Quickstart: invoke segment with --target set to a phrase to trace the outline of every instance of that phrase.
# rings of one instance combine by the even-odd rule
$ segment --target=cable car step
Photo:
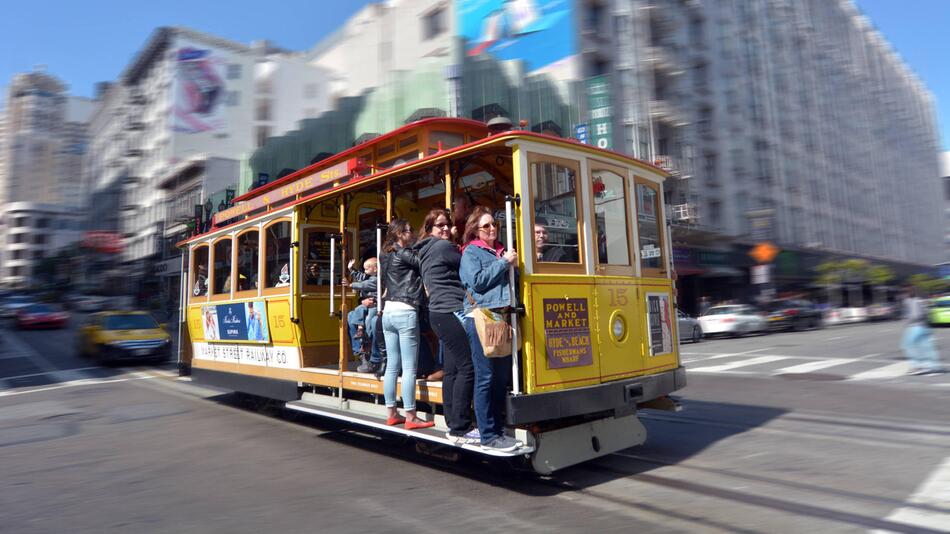
[[[408,430],[401,426],[390,426],[385,423],[385,418],[374,415],[359,413],[353,410],[331,407],[302,400],[287,402],[285,406],[289,409],[344,421],[363,426],[437,443],[445,446],[457,448],[494,457],[515,457],[530,454],[535,451],[535,447],[527,445],[510,452],[503,452],[484,449],[478,445],[468,444],[458,444],[446,438],[444,430],[440,430],[436,427],[414,430]],[[345,401],[349,403],[354,401]]]

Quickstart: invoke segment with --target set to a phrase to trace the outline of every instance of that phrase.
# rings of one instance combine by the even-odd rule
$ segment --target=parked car
[[[787,330],[792,331],[819,328],[823,325],[822,312],[811,302],[798,299],[783,299],[771,302],[768,306],[768,321],[769,329],[773,331],[780,330]]]
[[[55,305],[45,304],[32,304],[16,310],[16,325],[19,329],[42,328],[62,328],[66,326],[70,315]]]
[[[872,321],[883,320],[890,320],[899,319],[901,315],[901,309],[898,303],[877,303],[870,305],[867,309],[867,313],[868,319]]]
[[[30,295],[16,294],[8,297],[0,304],[0,316],[7,318],[15,318],[18,311],[22,308],[35,304],[36,302],[35,298]]]
[[[133,360],[166,361],[170,356],[170,338],[163,327],[148,313],[139,311],[107,311],[91,314],[80,332],[80,350],[83,355],[105,361],[115,362]]]
[[[698,320],[686,314],[679,310],[677,310],[677,315],[679,338],[680,342],[687,341],[691,341],[697,343],[703,338],[703,330]]]
[[[700,326],[705,336],[723,335],[740,336],[745,334],[768,331],[768,323],[763,312],[753,306],[745,304],[727,305],[715,306],[706,311],[699,319]]]
[[[84,295],[77,297],[74,301],[74,305],[77,310],[83,312],[95,312],[105,310],[109,304],[109,298],[107,297],[94,295]]]
[[[929,323],[933,326],[945,326],[950,325],[950,296],[946,296],[936,298],[931,301],[928,316]]]

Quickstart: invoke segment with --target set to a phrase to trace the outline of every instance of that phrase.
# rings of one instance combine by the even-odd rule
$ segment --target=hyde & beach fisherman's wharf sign
[[[589,318],[588,299],[580,298],[565,299],[558,298],[556,299],[543,299],[543,308],[545,340],[548,368],[553,369],[584,366],[593,364]]]

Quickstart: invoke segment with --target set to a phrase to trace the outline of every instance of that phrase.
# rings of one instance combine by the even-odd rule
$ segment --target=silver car
[[[679,337],[680,342],[689,341],[697,343],[703,338],[703,331],[699,321],[695,318],[688,315],[677,309],[677,317]]]
[[[703,314],[699,319],[704,335],[709,336],[721,334],[723,335],[740,336],[751,333],[768,332],[768,324],[764,313],[750,305],[738,304],[736,305],[725,305],[712,307]]]

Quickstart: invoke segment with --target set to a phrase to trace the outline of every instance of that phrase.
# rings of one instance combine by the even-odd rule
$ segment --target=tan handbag
[[[477,307],[473,309],[474,321],[478,337],[486,357],[505,357],[512,354],[512,329],[504,317],[488,309]],[[471,295],[467,295],[471,303],[475,304]]]

